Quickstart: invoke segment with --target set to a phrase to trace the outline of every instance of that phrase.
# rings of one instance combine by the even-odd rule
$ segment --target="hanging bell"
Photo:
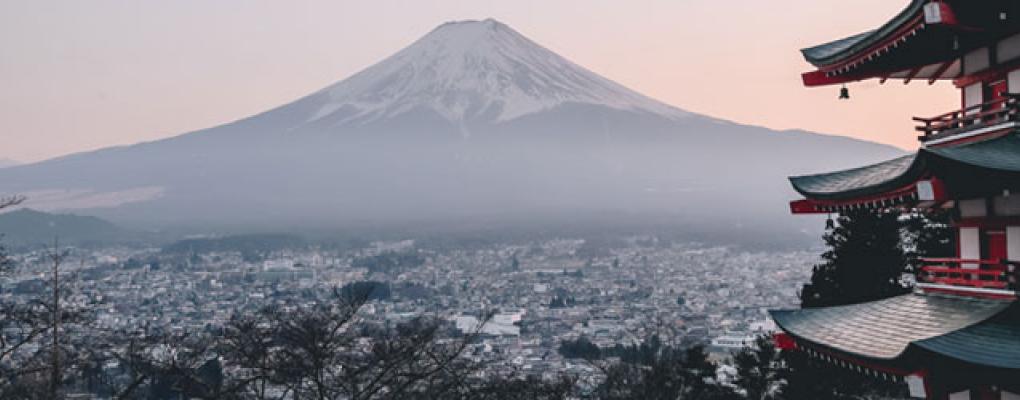
[[[835,223],[830,214],[827,218],[825,225],[827,231],[828,230],[833,230],[835,227]]]
[[[849,91],[847,87],[844,85],[840,90],[839,99],[843,100],[846,99],[850,99]]]

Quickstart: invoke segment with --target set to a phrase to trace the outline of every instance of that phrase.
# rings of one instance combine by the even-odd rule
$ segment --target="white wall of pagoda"
[[[984,47],[975,50],[965,55],[963,60],[964,72],[967,75],[973,74],[984,70],[991,66],[990,52],[988,48]]]
[[[1010,93],[1020,93],[1020,69],[1011,71],[1007,75],[1007,81],[1008,89]]]
[[[983,259],[982,242],[985,231],[993,230],[1005,233],[1006,237],[1006,259],[1020,261],[1020,223],[1016,223],[1016,217],[1020,216],[1020,195],[1004,195],[994,197],[989,201],[982,199],[970,199],[958,201],[958,210],[961,217],[968,220],[977,221],[959,228],[959,259]],[[979,268],[975,264],[964,264],[963,268]],[[1010,221],[1013,225],[1003,225],[1004,221]]]
[[[979,218],[986,217],[988,213],[987,207],[987,203],[985,199],[968,199],[966,200],[959,200],[959,206],[960,216],[964,218]]]
[[[963,392],[958,392],[950,394],[948,397],[949,400],[971,400],[970,391],[961,391]]]
[[[1020,57],[1020,34],[1016,34],[1001,41],[997,45],[997,50],[996,52],[999,63],[1004,63],[1013,59]]]
[[[975,227],[962,227],[959,231],[960,258],[968,260],[977,260],[981,259],[980,229]],[[962,268],[969,269],[978,269],[978,264],[966,263],[961,265]]]
[[[1013,260],[1020,261],[1020,226],[1009,226],[1007,229],[1007,256],[1009,260]]]
[[[996,196],[992,201],[994,213],[997,216],[1020,216],[1020,195],[1012,196]]]
[[[963,92],[963,105],[965,109],[982,104],[984,102],[983,95],[983,83],[980,82],[964,87]],[[980,112],[980,109],[973,109],[966,112],[968,114],[974,114]]]

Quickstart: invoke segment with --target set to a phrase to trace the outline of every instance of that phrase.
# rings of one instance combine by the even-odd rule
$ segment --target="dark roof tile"
[[[1010,369],[1020,369],[1020,305],[1014,303],[1009,309],[987,320],[951,333],[915,342],[916,346],[956,359],[975,364]]]
[[[773,318],[784,331],[796,337],[858,356],[876,359],[894,359],[903,353],[912,342],[942,336],[987,320],[1006,309],[1011,303],[1001,301],[938,295],[909,294],[873,302],[844,306],[795,310],[771,311]]]
[[[827,200],[841,200],[880,194],[909,185],[927,174],[938,176],[960,165],[977,167],[996,172],[1020,173],[1020,134],[1014,132],[1004,136],[977,142],[956,146],[923,148],[914,154],[863,167],[834,172],[793,177],[789,178],[795,190],[808,198]]]
[[[921,170],[915,163],[917,155],[912,154],[873,165],[835,172],[811,175],[791,177],[790,180],[796,190],[807,197],[820,198],[865,195],[893,189],[912,182]]]
[[[816,66],[821,66],[834,64],[852,57],[856,53],[866,49],[894,32],[901,26],[919,13],[928,0],[911,0],[907,7],[884,25],[877,29],[841,39],[807,48],[801,50],[806,60]]]

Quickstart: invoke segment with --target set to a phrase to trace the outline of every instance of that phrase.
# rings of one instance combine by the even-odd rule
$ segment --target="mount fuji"
[[[767,230],[781,224],[794,232],[800,229],[787,214],[786,201],[795,197],[784,179],[788,175],[850,166],[900,155],[896,148],[847,138],[742,125],[688,112],[644,96],[565,59],[501,23],[491,20],[445,23],[394,55],[337,83],[288,104],[234,122],[162,140],[71,155],[42,162],[0,169],[0,193],[21,193],[28,196],[27,208],[83,211],[121,223],[149,226],[231,226],[235,227],[373,225],[480,219],[518,223],[562,221],[585,215],[641,216],[657,222],[673,221],[692,230],[711,225],[722,231]]]
[[[334,124],[363,124],[393,118],[422,107],[450,122],[468,125],[500,123],[569,103],[600,105],[614,109],[648,113],[676,119],[690,114],[651,99],[595,74],[538,45],[501,23],[491,19],[485,21],[451,22],[443,25],[410,46],[382,62],[320,92],[314,102],[318,109],[309,117],[308,122],[324,120]]]

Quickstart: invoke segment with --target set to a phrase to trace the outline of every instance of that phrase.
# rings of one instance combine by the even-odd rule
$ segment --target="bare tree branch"
[[[6,208],[15,206],[20,204],[26,200],[26,197],[19,195],[15,195],[9,196],[0,197],[0,210]]]

